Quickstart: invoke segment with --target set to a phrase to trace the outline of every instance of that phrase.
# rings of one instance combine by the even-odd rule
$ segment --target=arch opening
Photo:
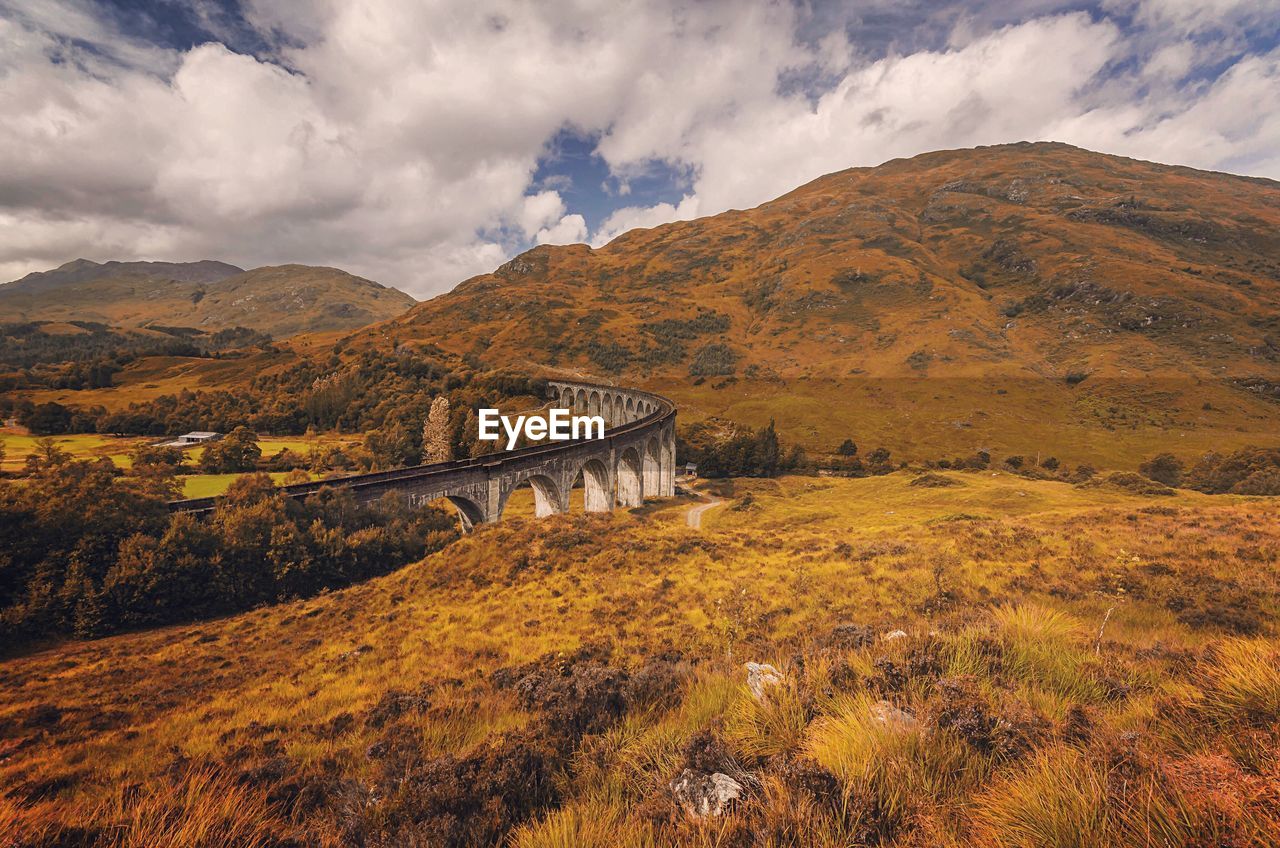
[[[479,505],[470,499],[463,496],[446,495],[444,499],[451,503],[457,511],[462,532],[469,532],[476,526],[485,522],[484,512]]]
[[[660,448],[660,483],[659,496],[666,497],[672,497],[675,493],[675,442],[673,430],[669,429],[662,434]]]
[[[613,505],[613,495],[611,489],[608,468],[598,459],[591,459],[584,463],[580,470],[584,493],[584,508],[586,512],[605,512],[610,511]]]
[[[587,407],[587,394],[585,390],[579,389],[576,394],[575,402],[573,408],[575,412],[582,413],[586,411]]]
[[[553,477],[537,473],[533,473],[517,478],[501,495],[499,511],[499,520],[510,515],[521,518],[536,517],[540,518],[569,511],[567,499],[561,490],[561,486]]]
[[[558,486],[550,477],[543,475],[531,475],[526,481],[534,492],[535,517],[545,517],[566,511]]]
[[[657,438],[650,438],[644,447],[643,462],[643,490],[645,494],[655,496],[659,494],[661,483],[661,465],[659,444]]]
[[[602,411],[602,415],[605,421],[607,427],[614,426],[614,412],[613,395],[607,394],[603,397]]]
[[[616,478],[617,482],[617,502],[624,507],[635,507],[642,506],[644,501],[644,491],[641,475],[641,461],[635,448],[627,448],[621,454],[618,461]]]

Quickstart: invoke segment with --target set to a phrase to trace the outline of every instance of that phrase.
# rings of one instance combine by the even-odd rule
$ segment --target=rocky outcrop
[[[747,685],[753,697],[758,701],[763,701],[768,690],[781,684],[784,678],[781,672],[771,665],[749,662],[745,664],[747,673]]]
[[[915,729],[920,724],[911,712],[899,708],[885,700],[881,700],[871,706],[870,713],[873,719],[883,724],[890,729],[898,731],[907,731]]]
[[[743,796],[744,788],[739,782],[722,773],[705,774],[686,768],[671,784],[673,797],[678,806],[688,815],[693,818],[717,817],[723,815],[730,809],[732,804]]]

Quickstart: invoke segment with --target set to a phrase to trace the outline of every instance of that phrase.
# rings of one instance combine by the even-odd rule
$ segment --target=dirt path
[[[707,511],[726,502],[722,499],[699,492],[693,492],[703,499],[703,502],[692,506],[686,512],[687,526],[694,529],[701,529],[702,514]]]

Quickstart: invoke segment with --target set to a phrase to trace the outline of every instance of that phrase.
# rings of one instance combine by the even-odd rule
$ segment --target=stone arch
[[[626,411],[626,422],[629,423],[635,419],[636,415],[636,410],[634,400],[631,398],[627,398],[625,407]]]
[[[606,512],[611,510],[613,505],[613,496],[609,472],[604,462],[594,458],[584,462],[580,469],[584,490],[584,507],[586,512]]]
[[[445,495],[446,499],[453,504],[457,511],[463,532],[468,532],[477,525],[484,523],[485,517],[483,509],[474,501],[464,496],[456,495]]]
[[[567,386],[562,388],[559,399],[560,405],[561,408],[572,409],[574,405],[574,392],[572,388]]]
[[[537,473],[522,474],[512,481],[503,493],[501,499],[500,516],[505,510],[512,494],[527,483],[534,494],[535,516],[539,518],[566,512],[568,508],[566,493],[562,493],[560,484],[550,476]]]
[[[644,492],[641,475],[642,469],[640,457],[634,447],[628,447],[622,451],[618,459],[616,474],[617,486],[617,501],[620,506],[627,507],[635,507],[642,506],[644,501]]]
[[[614,419],[614,412],[613,395],[606,393],[603,397],[601,413],[605,421],[607,427],[613,426],[615,422]]]
[[[649,438],[644,446],[643,461],[643,489],[645,494],[651,496],[659,496],[661,489],[661,455],[658,440],[654,438]]]
[[[660,483],[659,496],[668,497],[674,496],[675,484],[675,442],[673,429],[669,428],[662,433],[660,440]]]
[[[592,391],[588,397],[587,414],[593,416],[601,415],[601,397],[599,391]]]

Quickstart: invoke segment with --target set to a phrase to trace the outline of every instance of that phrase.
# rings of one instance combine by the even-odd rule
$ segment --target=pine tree
[[[450,430],[450,412],[448,399],[441,394],[433,400],[423,429],[422,448],[424,463],[447,462],[453,460],[453,454]]]

